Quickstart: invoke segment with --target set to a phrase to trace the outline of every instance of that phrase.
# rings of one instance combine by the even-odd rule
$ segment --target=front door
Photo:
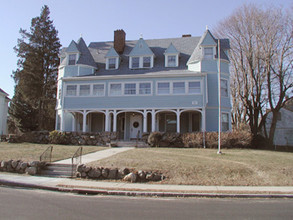
[[[130,116],[130,139],[136,139],[138,134],[139,134],[139,138],[141,137],[142,129],[142,116],[138,114],[135,114]]]

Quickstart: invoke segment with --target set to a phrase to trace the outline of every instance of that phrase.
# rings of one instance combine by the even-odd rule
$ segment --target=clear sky
[[[124,29],[127,40],[137,40],[142,33],[145,40],[146,39],[181,37],[182,34],[190,34],[193,36],[201,36],[205,30],[207,24],[211,31],[216,26],[218,22],[231,15],[234,10],[245,3],[253,2],[262,6],[272,6],[293,7],[292,0],[206,0],[202,1],[198,0],[82,0],[0,0],[0,26],[1,30],[0,39],[0,87],[12,97],[14,93],[14,82],[11,77],[12,71],[16,69],[17,58],[13,48],[17,44],[17,40],[20,36],[19,31],[20,28],[29,29],[32,18],[40,15],[41,8],[45,4],[49,6],[51,12],[50,16],[53,21],[55,26],[59,33],[60,42],[64,47],[68,46],[71,40],[77,40],[82,35],[87,44],[96,41],[113,41],[113,31],[119,29]]]

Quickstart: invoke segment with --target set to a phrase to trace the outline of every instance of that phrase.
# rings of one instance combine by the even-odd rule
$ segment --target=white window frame
[[[147,96],[152,95],[152,90],[153,92],[152,86],[152,82],[146,81],[142,81],[144,82],[138,82],[138,95],[143,96]],[[145,94],[144,92],[144,94],[140,93],[140,84],[150,84],[150,93]]]
[[[157,81],[156,84],[156,95],[175,95],[173,96],[180,95],[202,95],[203,87],[203,80],[173,80],[169,81]],[[159,83],[169,83],[170,87],[170,90],[169,94],[159,94],[158,89],[159,89],[158,87]],[[189,93],[189,83],[192,82],[199,82],[200,86],[200,92],[198,93]],[[178,82],[183,82],[185,86],[185,92],[183,93],[177,93],[179,94],[174,93],[174,83],[180,83]]]
[[[221,97],[228,98],[229,96],[229,80],[224,78],[219,79],[221,80]],[[226,89],[227,92],[225,96],[223,92],[222,93],[222,84],[223,85],[222,81],[226,81],[227,85],[226,83],[227,87],[226,88],[223,88],[224,89]]]
[[[74,65],[76,65],[76,63],[78,59],[78,54],[76,53],[71,53],[69,54],[68,55],[68,63],[67,64],[71,66]],[[72,64],[70,63],[71,59],[70,61],[70,56],[75,56],[74,64]]]
[[[67,84],[66,87],[66,92],[65,90],[66,97],[74,97],[78,96],[78,85],[76,84]],[[75,91],[75,95],[72,95],[68,94],[68,87],[70,86],[75,86],[76,87]]]
[[[156,94],[159,95],[171,95],[172,93],[171,94],[172,88],[171,89],[172,82],[170,81],[158,81],[156,87]],[[169,83],[169,93],[167,93],[163,94],[159,93],[159,84],[162,83]]]
[[[119,63],[119,58],[117,57],[110,57],[106,58],[106,70],[113,70],[118,69]],[[115,67],[114,68],[110,68],[110,61],[111,59],[115,59]]]
[[[125,85],[121,82],[111,82],[113,83],[109,83],[108,94],[110,96],[123,96],[124,92],[124,88],[123,90],[124,86]],[[111,94],[111,85],[113,85],[114,84],[120,84],[121,86],[121,93],[119,94]]]
[[[136,57],[131,57],[131,69],[139,69],[140,67],[140,57],[134,56]],[[133,61],[134,59],[138,59],[138,66],[136,67],[133,66],[134,62]]]
[[[230,113],[228,112],[221,112],[221,131],[224,132],[230,131]],[[223,130],[223,122],[224,124],[223,119],[223,115],[227,115],[228,121],[224,123],[227,123],[227,130]]]
[[[202,94],[202,84],[203,84],[201,80],[193,80],[191,81],[187,81],[187,93],[190,95],[198,95]],[[189,83],[193,83],[191,82],[199,82],[200,86],[200,92],[198,93],[192,93],[188,90],[191,89],[189,87]]]
[[[138,92],[136,91],[138,90],[137,87],[137,83],[135,82],[127,82],[123,83],[123,95],[126,96],[133,96],[137,95]],[[125,86],[128,84],[134,84],[135,85],[134,90],[135,88],[135,93],[125,94],[126,90]]]
[[[177,54],[165,54],[165,67],[178,67],[179,65],[179,55]],[[175,57],[175,61],[174,65],[170,65],[169,62],[169,57]]]
[[[153,68],[154,58],[154,56],[152,55],[146,56],[146,55],[144,56],[133,56],[129,58],[129,68],[132,69],[148,69]],[[150,65],[149,67],[145,67],[144,64],[144,58],[145,58],[148,57],[150,58]],[[133,67],[133,59],[136,58],[138,59],[138,65],[137,67]]]
[[[91,84],[78,84],[78,95],[76,96],[86,97],[91,96]],[[81,86],[89,86],[89,94],[87,95],[81,95]]]
[[[106,87],[105,83],[93,83],[92,86],[92,93],[91,91],[92,96],[97,97],[101,97],[105,96]],[[95,95],[94,92],[94,85],[103,85],[104,89],[103,90],[103,95]]]
[[[208,59],[209,60],[214,58],[215,52],[215,47],[209,46],[205,46],[207,47],[203,47],[203,55],[204,59]],[[207,51],[205,50],[210,49],[212,52],[212,54],[207,54]]]
[[[143,56],[142,59],[142,68],[151,68],[152,58],[151,56]],[[149,58],[147,59],[149,59],[149,66],[145,66],[145,59]]]
[[[172,87],[171,85],[172,91],[171,89],[171,94],[176,95],[185,95],[186,93],[186,81],[172,81]],[[184,92],[182,93],[174,93],[174,87],[175,89],[174,84],[177,83],[183,83],[184,85]]]

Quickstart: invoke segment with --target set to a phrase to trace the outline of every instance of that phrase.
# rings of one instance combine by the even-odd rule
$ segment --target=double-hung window
[[[68,65],[75,65],[76,63],[76,54],[70,54],[69,56]]]
[[[77,94],[77,85],[67,85],[66,90],[66,95],[69,96],[76,96]]]
[[[224,131],[228,131],[229,129],[229,114],[227,113],[222,113],[221,122],[222,120],[222,129],[223,133]]]
[[[139,57],[132,57],[132,68],[139,68]]]
[[[140,95],[151,94],[151,83],[139,83],[139,93]]]
[[[79,94],[81,96],[89,96],[90,94],[90,85],[80,85]]]
[[[173,94],[185,94],[185,82],[173,82]]]
[[[170,67],[175,67],[176,65],[176,55],[168,55],[167,58],[168,56],[168,61],[166,62],[168,62],[167,66]]]
[[[94,84],[93,87],[93,95],[96,96],[104,96],[104,84]]]
[[[146,68],[150,68],[151,66],[151,57],[143,57],[143,67]]]
[[[201,93],[201,89],[200,82],[198,81],[194,81],[196,82],[188,82],[188,93],[191,94],[199,94]]]
[[[205,47],[204,50],[204,58],[208,59],[212,59],[213,57],[213,48],[211,47]]]
[[[116,69],[116,59],[118,58],[109,58],[108,63],[108,69]]]
[[[158,84],[158,88],[157,93],[161,95],[171,94],[170,93],[170,83],[168,82],[159,82]]]
[[[114,84],[110,84],[110,96],[117,96],[122,95],[122,87],[121,83],[112,83]]]
[[[124,86],[124,94],[127,95],[135,95],[136,93],[136,84],[134,83],[125,83]]]
[[[226,97],[228,97],[228,80],[222,79],[221,80],[221,96]]]

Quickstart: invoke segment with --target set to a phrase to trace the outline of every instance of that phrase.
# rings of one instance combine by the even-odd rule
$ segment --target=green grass
[[[224,149],[222,155],[217,155],[217,150],[213,149],[157,148],[146,148],[142,149],[136,149],[118,154],[103,160],[90,163],[91,166],[114,167],[122,168],[123,167],[133,168],[137,170],[158,170],[168,177],[161,183],[170,184],[210,185],[247,186],[293,186],[293,153],[276,152],[272,151],[243,149]]]
[[[0,144],[0,160],[11,160],[9,159],[17,160],[30,161],[39,160],[40,156],[49,146],[53,146],[52,159],[52,161],[55,161],[63,159],[71,158],[79,146],[61,145],[50,145],[42,144],[20,143],[16,143],[18,144],[2,142]],[[83,154],[85,154],[105,149],[105,147],[91,146],[83,146]]]

